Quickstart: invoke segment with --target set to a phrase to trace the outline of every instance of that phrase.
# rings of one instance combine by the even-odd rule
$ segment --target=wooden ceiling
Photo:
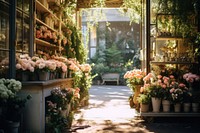
[[[77,8],[90,8],[92,4],[93,5],[94,4],[94,0],[77,0]],[[110,8],[114,7],[112,8],[119,7],[123,4],[123,0],[107,0],[105,1],[106,7]]]

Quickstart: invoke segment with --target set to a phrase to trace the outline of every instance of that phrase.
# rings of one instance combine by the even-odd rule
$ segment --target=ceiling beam
[[[95,2],[94,1],[96,0],[77,0],[77,8],[91,8],[93,4],[94,6]],[[107,0],[105,1],[106,7],[107,8],[116,8],[120,7],[123,3],[123,0]]]

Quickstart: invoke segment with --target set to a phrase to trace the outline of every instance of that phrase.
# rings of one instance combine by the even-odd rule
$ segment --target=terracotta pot
[[[19,132],[20,122],[18,122],[6,121],[5,125],[6,123],[6,133],[18,133]]]
[[[158,98],[152,97],[151,100],[152,98],[152,102],[153,112],[160,112],[161,100],[162,99]]]
[[[190,112],[191,103],[184,103],[183,106],[183,111],[186,112]]]
[[[135,105],[136,110],[139,110],[139,104],[137,100],[137,97],[138,99],[140,92],[140,87],[141,89],[142,85],[135,85],[134,94],[133,101]]]
[[[192,103],[192,111],[196,113],[197,112],[199,111],[199,103]]]
[[[29,76],[27,72],[22,72],[22,79],[20,80],[24,81],[28,81],[29,80]]]
[[[149,110],[149,104],[140,104],[140,111],[143,112],[148,112]]]
[[[162,100],[163,113],[164,112],[170,112],[170,101],[168,100]]]
[[[180,103],[176,103],[175,105],[174,103],[174,112],[181,112],[181,104]]]
[[[39,80],[41,81],[45,81],[49,80],[49,72],[40,72],[39,75]]]

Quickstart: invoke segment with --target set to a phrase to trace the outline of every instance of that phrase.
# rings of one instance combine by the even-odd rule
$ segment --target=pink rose
[[[16,69],[21,69],[22,67],[18,62],[16,65]]]
[[[158,75],[157,78],[160,79],[163,77],[160,75]]]

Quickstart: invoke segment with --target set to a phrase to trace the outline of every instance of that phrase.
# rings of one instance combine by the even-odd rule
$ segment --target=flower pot
[[[129,98],[129,104],[130,108],[133,108],[134,107],[133,98],[131,98],[133,97]]]
[[[49,80],[49,72],[40,72],[39,75],[39,80],[41,81],[45,81]]]
[[[38,81],[38,77],[37,73],[30,73],[29,76],[29,80],[32,81]]]
[[[170,112],[170,101],[168,100],[162,100],[163,113],[164,112]]]
[[[175,105],[174,103],[174,112],[180,112],[181,110],[181,104],[180,103],[176,103]]]
[[[24,81],[28,81],[29,80],[29,76],[27,72],[22,72],[22,79],[20,80]]]
[[[192,103],[192,111],[196,113],[197,112],[199,111],[199,103]]]
[[[66,77],[66,73],[64,72],[63,71],[60,75],[60,78],[63,79]]]
[[[137,100],[137,97],[138,99],[140,92],[140,88],[143,86],[141,85],[135,85],[134,94],[133,101],[135,105],[135,107],[138,111],[139,109],[139,104]]]
[[[49,75],[49,80],[54,80],[55,78],[55,72],[50,72]]]
[[[141,103],[140,106],[140,111],[143,112],[148,112],[149,110],[149,104],[145,104]]]
[[[158,98],[152,97],[151,100],[152,98],[152,102],[153,112],[160,112],[161,100],[162,99]]]
[[[6,132],[7,133],[18,133],[19,131],[20,122],[17,122],[7,121],[5,122],[6,126],[6,130],[5,128]]]
[[[191,103],[184,103],[183,106],[183,111],[186,112],[190,112]]]

